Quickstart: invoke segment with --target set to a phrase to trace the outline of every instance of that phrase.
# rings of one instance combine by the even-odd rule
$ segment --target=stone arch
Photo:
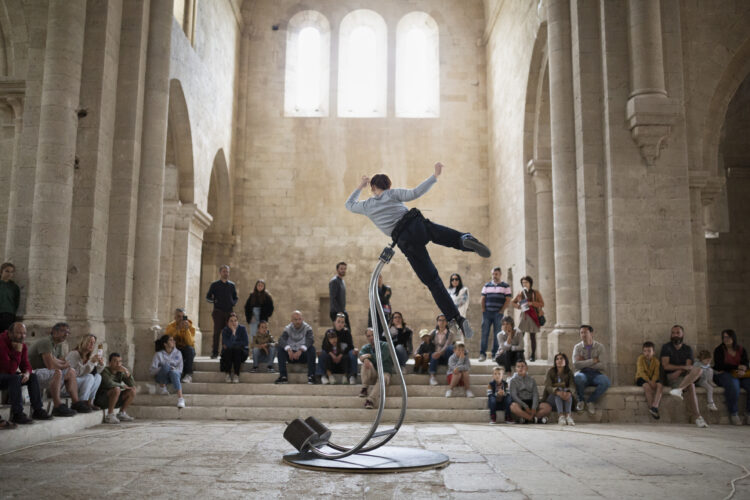
[[[208,213],[213,217],[213,221],[207,232],[228,235],[232,235],[232,191],[226,158],[223,149],[219,149],[215,156],[212,168],[209,190],[207,209]]]
[[[26,70],[27,52],[29,40],[27,21],[24,14],[25,9],[20,0],[3,0],[0,4],[0,40],[1,48],[0,75],[21,78],[25,77]]]
[[[178,173],[178,182],[179,200],[183,203],[194,203],[194,160],[192,134],[192,126],[185,96],[180,81],[176,79],[170,80],[169,98],[167,148],[167,164],[176,165]]]

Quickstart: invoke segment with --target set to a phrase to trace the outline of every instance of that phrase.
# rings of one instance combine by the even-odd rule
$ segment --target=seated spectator
[[[165,334],[175,339],[176,346],[182,355],[183,360],[182,383],[192,383],[193,365],[195,354],[195,328],[185,312],[183,308],[177,308],[175,312],[174,320],[166,326]]]
[[[470,398],[474,397],[473,393],[470,389],[470,362],[463,342],[459,341],[455,343],[455,349],[448,362],[447,384],[448,388],[445,395],[447,398],[452,396],[452,392],[455,387],[460,386],[465,387],[465,397]]]
[[[276,353],[275,341],[268,330],[268,324],[266,320],[260,320],[257,325],[257,330],[256,334],[252,339],[253,367],[250,371],[254,373],[258,371],[258,366],[261,362],[267,364],[267,373],[274,373],[273,363]]]
[[[11,410],[10,421],[0,425],[4,429],[14,428],[16,424],[30,424],[33,420],[48,420],[52,418],[43,408],[41,393],[37,377],[33,372],[29,361],[27,347],[24,342],[26,335],[26,328],[23,323],[15,322],[10,325],[8,330],[0,334],[0,389],[8,391]],[[27,386],[32,408],[32,414],[30,419],[23,411],[23,400],[21,388],[23,384]]]
[[[252,293],[249,296],[244,307],[246,320],[250,330],[250,335],[251,341],[255,336],[262,320],[267,323],[274,311],[274,306],[272,296],[266,289],[266,284],[263,279],[257,280]]]
[[[663,386],[660,380],[660,365],[659,361],[655,356],[655,347],[653,342],[647,341],[642,345],[642,354],[638,357],[635,377],[636,385],[642,387],[649,407],[649,413],[657,421],[660,417],[658,409],[662,395],[663,390]]]
[[[573,396],[574,380],[573,373],[569,366],[569,362],[567,356],[563,353],[557,353],[554,359],[554,366],[549,369],[546,375],[545,382],[545,388],[542,400],[543,404],[549,405],[550,409],[555,408],[558,414],[558,425],[575,425],[571,412],[573,401]]]
[[[378,404],[380,395],[380,386],[377,368],[377,352],[375,346],[375,340],[372,328],[366,329],[366,338],[368,342],[360,351],[359,359],[362,363],[361,373],[362,387],[359,396],[366,398],[364,405],[365,409],[373,409],[374,405]],[[390,381],[390,377],[393,367],[393,362],[388,344],[383,341],[379,341],[382,358],[382,363],[385,385],[387,386]]]
[[[340,343],[340,347],[344,350],[345,354],[348,359],[348,369],[346,373],[348,380],[344,379],[344,383],[352,385],[356,384],[356,380],[358,369],[358,363],[357,359],[358,351],[354,346],[352,335],[346,325],[346,315],[343,313],[337,313],[333,324],[333,328],[327,330],[324,336],[324,341],[328,334],[334,330]],[[318,366],[318,374],[322,376],[326,375],[326,362],[324,358],[328,355],[322,350],[317,354],[319,355]]]
[[[701,375],[696,382],[696,386],[702,387],[706,390],[707,408],[711,411],[719,411],[714,401],[713,395],[713,391],[716,386],[714,382],[714,372],[711,366],[712,359],[711,354],[708,350],[701,350],[698,355],[698,363],[696,364],[701,370]]]
[[[47,390],[53,401],[54,407],[52,413],[55,416],[69,417],[74,416],[76,412],[87,413],[92,411],[89,406],[78,398],[78,385],[76,379],[76,373],[64,358],[65,346],[66,339],[71,331],[67,323],[60,322],[54,325],[49,335],[40,339],[33,344],[29,350],[29,359],[42,391]],[[71,410],[61,401],[61,390],[64,384],[73,403]]]
[[[685,390],[689,391],[688,405],[691,412],[695,417],[695,425],[700,428],[708,428],[707,424],[700,414],[694,382],[700,378],[702,370],[698,367],[693,365],[694,358],[692,348],[684,343],[684,328],[679,325],[673,325],[670,334],[671,341],[662,346],[660,356],[662,371],[662,383],[666,386],[671,387],[670,394],[681,399]]]
[[[330,328],[326,333],[322,342],[322,348],[319,361],[324,371],[321,380],[323,384],[336,384],[333,374],[343,374],[345,381],[349,370],[349,361],[348,350],[346,349],[351,347],[340,339],[335,328]],[[345,321],[343,317],[340,321]]]
[[[94,353],[97,337],[92,334],[87,334],[81,338],[76,348],[68,353],[66,360],[77,375],[76,380],[78,387],[78,394],[79,400],[87,404],[92,411],[98,411],[102,409],[93,403],[101,381],[101,375],[96,371],[101,371],[104,366],[103,358],[100,352]]]
[[[183,361],[181,352],[176,347],[175,338],[168,335],[164,335],[155,341],[155,353],[150,367],[149,372],[155,379],[160,388],[160,394],[165,395],[169,395],[167,384],[171,383],[177,392],[178,397],[177,408],[184,408],[185,406],[180,379],[183,367]]]
[[[240,383],[239,374],[242,366],[249,354],[249,339],[247,331],[245,327],[239,324],[237,314],[232,312],[229,316],[227,326],[222,330],[221,339],[222,348],[221,352],[220,367],[221,371],[225,373],[225,381],[228,383]]]
[[[285,328],[279,341],[278,358],[279,369],[280,375],[274,383],[288,383],[286,363],[307,363],[308,384],[315,384],[315,355],[313,330],[304,320],[300,311],[294,311],[291,316],[291,321]]]
[[[435,346],[432,340],[432,335],[430,331],[426,329],[422,329],[420,332],[421,343],[417,348],[414,354],[414,373],[427,373],[432,354],[435,352]]]
[[[383,275],[382,274],[378,276],[378,294],[383,312],[390,327],[390,321],[392,308],[390,304],[390,300],[392,295],[392,291],[390,287],[384,283]],[[384,329],[379,315],[377,315],[378,333],[379,331],[380,340],[385,341]],[[372,327],[372,319],[371,314],[372,310],[368,308],[368,327]]]
[[[604,374],[606,349],[601,343],[594,341],[593,337],[594,329],[589,325],[581,325],[579,330],[582,341],[574,346],[573,353],[573,365],[576,371],[574,377],[576,388],[576,397],[577,401],[576,411],[582,412],[585,407],[591,416],[596,412],[596,404],[600,398],[610,386],[610,379]],[[587,386],[597,387],[587,401],[584,392]]]
[[[504,316],[501,322],[501,329],[497,334],[497,338],[498,350],[495,359],[499,366],[503,366],[506,372],[510,372],[512,367],[514,367],[517,360],[524,359],[523,332],[518,329],[514,328],[514,321],[512,316]]]
[[[532,422],[546,424],[547,422],[547,416],[551,411],[551,406],[545,402],[540,405],[537,385],[533,377],[528,374],[528,368],[525,360],[518,360],[515,367],[517,373],[510,379],[509,386],[509,390],[511,397],[510,411],[517,418],[520,423]]]
[[[737,341],[737,336],[733,329],[722,330],[722,343],[714,349],[714,361],[715,379],[719,385],[725,389],[725,398],[729,413],[731,423],[740,426],[742,422],[738,414],[738,402],[741,389],[745,390],[747,394],[746,413],[746,424],[750,426],[750,372],[748,372],[748,352]]]
[[[488,406],[490,414],[490,424],[497,424],[497,411],[501,411],[505,414],[509,411],[506,404],[508,393],[508,387],[507,383],[504,379],[504,370],[500,365],[493,368],[493,377],[487,387]],[[502,424],[503,419],[500,420]]]
[[[413,333],[411,329],[405,323],[402,313],[397,311],[392,314],[389,327],[399,364],[402,367],[406,365],[410,355],[413,351],[412,339]]]
[[[130,372],[122,363],[122,359],[119,353],[113,352],[109,354],[108,366],[102,370],[102,381],[95,400],[96,405],[103,408],[107,406],[107,413],[104,419],[104,424],[117,424],[121,422],[128,422],[135,419],[127,414],[127,409],[134,400],[137,392],[134,380]],[[119,413],[115,414],[115,408],[120,408]]]
[[[454,341],[453,334],[448,328],[448,324],[445,315],[441,314],[437,316],[437,323],[436,327],[432,332],[432,341],[435,347],[435,350],[430,357],[429,367],[430,379],[429,381],[430,385],[439,385],[435,376],[437,372],[437,368],[438,364],[447,364],[450,357],[453,353],[453,343]]]

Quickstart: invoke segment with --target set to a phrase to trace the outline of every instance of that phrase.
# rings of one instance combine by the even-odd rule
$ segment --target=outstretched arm
[[[443,167],[442,163],[438,162],[434,164],[434,174],[429,177],[414,189],[392,189],[392,197],[397,200],[403,202],[411,201],[420,197],[426,193],[437,181],[437,178],[441,175]]]
[[[345,205],[348,210],[354,213],[364,214],[364,202],[357,201],[363,188],[364,189],[368,184],[369,186],[370,179],[367,175],[363,176],[359,185],[349,197],[346,202]]]

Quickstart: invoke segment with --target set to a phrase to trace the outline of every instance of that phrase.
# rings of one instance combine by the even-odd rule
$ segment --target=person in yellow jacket
[[[165,330],[165,334],[175,339],[176,347],[182,353],[184,365],[181,382],[185,383],[192,383],[193,361],[195,357],[195,328],[182,307],[175,309],[174,320],[168,324]]]
[[[663,390],[663,386],[660,380],[660,362],[655,356],[655,346],[652,342],[648,341],[643,343],[642,348],[643,354],[638,357],[636,371],[635,380],[637,385],[643,388],[649,407],[649,412],[653,418],[658,420],[660,417],[658,409],[661,399]]]

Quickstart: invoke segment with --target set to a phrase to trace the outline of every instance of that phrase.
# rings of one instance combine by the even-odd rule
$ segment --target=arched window
[[[284,112],[285,116],[313,117],[318,116],[328,116],[329,110],[330,37],[330,26],[327,19],[317,11],[308,10],[299,12],[289,20],[287,31],[285,87]]]
[[[384,19],[373,10],[361,9],[349,13],[343,19],[340,26],[339,41],[338,111],[340,117],[386,117],[387,91],[387,29]]]
[[[424,12],[411,12],[400,20],[397,27],[396,50],[396,117],[438,118],[440,109],[440,98],[439,29],[434,19]]]

